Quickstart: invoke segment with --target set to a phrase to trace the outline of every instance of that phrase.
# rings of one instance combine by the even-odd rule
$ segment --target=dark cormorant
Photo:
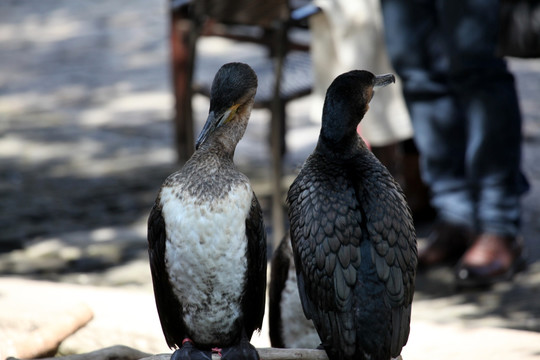
[[[330,359],[377,359],[386,360],[399,355],[408,338],[417,259],[416,237],[411,214],[401,189],[386,169],[369,150],[357,133],[357,126],[367,110],[375,88],[395,81],[392,74],[378,76],[366,71],[351,71],[337,77],[327,91],[323,111],[321,132],[315,150],[306,161],[300,173],[289,189],[288,197],[291,238],[297,272],[298,289],[306,316],[312,319]]]
[[[258,359],[258,354],[249,341],[254,330],[261,329],[264,312],[266,281],[266,237],[261,208],[246,176],[238,171],[233,162],[235,147],[244,134],[251,112],[257,87],[257,76],[247,64],[231,63],[223,66],[217,73],[212,83],[209,116],[196,142],[196,151],[181,170],[170,175],[162,185],[148,220],[148,239],[150,263],[157,309],[168,346],[181,348],[173,354],[173,359],[203,359],[211,357],[212,348],[220,348],[223,359]]]

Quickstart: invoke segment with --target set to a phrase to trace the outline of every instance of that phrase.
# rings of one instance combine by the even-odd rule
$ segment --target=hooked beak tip
[[[396,80],[394,75],[392,74],[384,74],[382,75],[377,75],[374,80],[374,88],[377,88],[386,86],[392,83],[395,83]]]

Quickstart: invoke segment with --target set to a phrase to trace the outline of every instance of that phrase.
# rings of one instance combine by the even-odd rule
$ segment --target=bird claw
[[[259,354],[253,345],[246,340],[242,340],[239,344],[227,348],[223,348],[221,352],[222,356],[221,357],[222,360],[260,360]]]
[[[212,353],[209,351],[200,350],[194,346],[191,340],[185,339],[182,343],[182,347],[176,350],[171,356],[171,360],[212,360]]]

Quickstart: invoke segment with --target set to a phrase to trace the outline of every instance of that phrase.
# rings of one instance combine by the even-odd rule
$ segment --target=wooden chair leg
[[[194,134],[191,101],[191,86],[193,63],[192,44],[190,40],[191,32],[191,22],[180,12],[171,12],[170,23],[170,41],[171,73],[175,100],[174,117],[175,141],[178,159],[179,163],[183,163],[189,159],[194,151]]]
[[[271,142],[273,183],[272,188],[272,215],[273,237],[272,241],[273,249],[277,248],[282,239],[285,234],[285,223],[282,184],[284,146],[284,139],[285,105],[280,95],[281,83],[281,77],[283,69],[285,50],[284,46],[286,33],[284,27],[280,26],[276,30],[275,37],[276,35],[275,77],[274,92],[271,113],[272,113],[271,126]]]

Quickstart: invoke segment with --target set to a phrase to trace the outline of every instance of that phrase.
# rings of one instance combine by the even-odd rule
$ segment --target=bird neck
[[[235,150],[238,143],[244,135],[247,125],[247,120],[238,117],[231,120],[214,131],[201,146],[200,149],[206,151],[219,152],[222,157],[226,157],[232,159],[234,156]]]
[[[336,161],[347,160],[356,156],[363,151],[369,151],[366,144],[358,134],[355,132],[343,137],[338,140],[334,138],[328,138],[322,132],[319,138],[316,148],[317,152],[335,160]]]

